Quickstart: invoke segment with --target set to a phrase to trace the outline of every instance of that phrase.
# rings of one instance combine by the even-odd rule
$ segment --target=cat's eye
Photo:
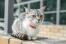
[[[43,15],[40,15],[40,18],[43,18]]]
[[[37,16],[33,15],[31,16],[34,18]]]

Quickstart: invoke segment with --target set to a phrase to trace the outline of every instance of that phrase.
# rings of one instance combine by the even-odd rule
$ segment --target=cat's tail
[[[25,34],[19,33],[15,33],[17,34],[11,34],[11,36],[17,38],[21,40],[28,40],[28,36]]]

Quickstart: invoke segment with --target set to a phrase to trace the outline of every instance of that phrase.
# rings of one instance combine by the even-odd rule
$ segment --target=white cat
[[[26,34],[27,35],[29,40],[33,39],[33,40],[37,38],[37,36],[35,35],[37,35],[39,31],[38,27],[40,23],[42,23],[43,16],[40,11],[41,10],[35,9],[30,9],[30,10],[29,12],[27,8],[25,8],[26,12],[24,15],[25,15],[25,18],[23,20],[20,18],[15,19],[13,23],[12,28],[13,34],[20,33],[23,35],[21,36],[25,36],[22,34]],[[19,34],[18,36],[20,36]]]

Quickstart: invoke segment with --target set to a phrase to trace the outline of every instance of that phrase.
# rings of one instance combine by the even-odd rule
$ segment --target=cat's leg
[[[32,37],[30,36],[28,36],[28,40],[32,40]]]
[[[36,40],[38,38],[37,33],[38,35],[38,30],[35,30],[33,34],[34,34],[32,37],[33,40]]]
[[[39,29],[35,29],[34,34],[32,37],[33,40],[36,40],[38,38],[37,34],[39,34]]]
[[[28,36],[28,40],[36,40],[37,38],[37,36],[32,33],[33,34],[29,34]]]

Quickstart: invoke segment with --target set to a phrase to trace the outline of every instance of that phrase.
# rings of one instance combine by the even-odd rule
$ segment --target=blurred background
[[[66,5],[66,0],[43,0],[41,1],[41,0],[14,0],[14,3],[13,6],[15,6],[13,7],[13,12],[12,12],[14,17],[19,16],[19,14],[20,12],[23,12],[23,10],[24,8],[23,7],[28,7],[29,9],[39,9],[41,5],[40,3],[44,4],[42,6],[45,6],[46,7],[45,10],[43,10],[44,12],[43,11],[45,17],[44,17],[43,23],[44,25],[52,25],[53,24],[53,25],[66,25],[66,6],[65,5]],[[10,17],[10,16],[9,16],[5,14],[6,9],[5,8],[9,4],[6,4],[7,3],[6,0],[0,0],[0,30],[4,30],[4,23],[6,23],[8,25],[7,19],[8,20],[7,17]],[[19,11],[17,12],[18,14],[14,14],[14,13],[16,13],[17,10]],[[11,18],[9,18],[10,19],[13,17],[11,16]],[[11,10],[10,8],[9,9]],[[6,24],[5,27],[6,27]],[[11,0],[12,1],[12,0]],[[8,13],[8,12],[7,12]],[[19,13],[18,12],[19,12]],[[6,22],[5,22],[6,21]]]

